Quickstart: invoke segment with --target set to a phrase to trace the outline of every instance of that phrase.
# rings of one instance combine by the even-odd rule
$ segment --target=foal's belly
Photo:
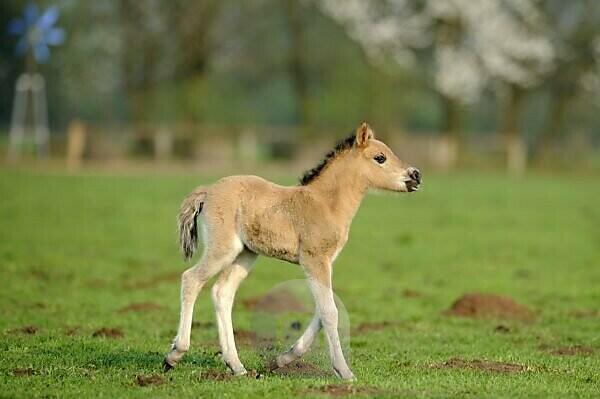
[[[292,225],[286,217],[282,215],[272,214],[265,214],[264,216],[251,218],[243,223],[241,227],[242,240],[249,249],[257,253],[267,256],[297,264],[299,261],[299,244],[298,235]]]

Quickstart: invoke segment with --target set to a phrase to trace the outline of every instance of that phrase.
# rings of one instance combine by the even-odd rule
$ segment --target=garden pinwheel
[[[27,55],[29,52],[37,63],[44,63],[49,59],[50,53],[49,46],[56,46],[63,43],[65,36],[64,30],[55,26],[59,16],[58,8],[55,6],[48,7],[42,14],[39,13],[38,8],[35,4],[30,4],[24,9],[22,18],[17,18],[11,21],[8,26],[8,32],[13,35],[20,37],[16,46],[16,53],[22,56]]]

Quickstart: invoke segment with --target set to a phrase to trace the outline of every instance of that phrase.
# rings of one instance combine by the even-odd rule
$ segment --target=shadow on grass
[[[117,369],[137,371],[156,372],[162,371],[162,364],[165,353],[156,351],[145,351],[121,347],[117,344],[109,348],[110,342],[100,342],[80,341],[48,347],[39,350],[38,356],[51,358],[61,362],[63,366],[102,369]],[[211,352],[197,352],[187,354],[178,367],[189,365],[195,367],[214,367],[222,365],[219,359]]]

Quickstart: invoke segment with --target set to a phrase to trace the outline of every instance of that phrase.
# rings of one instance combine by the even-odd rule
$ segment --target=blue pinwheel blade
[[[37,22],[37,26],[42,30],[49,29],[57,20],[59,16],[59,12],[57,6],[51,6],[40,16]]]
[[[33,55],[35,60],[39,63],[43,63],[48,60],[50,54],[48,46],[44,43],[40,43],[33,46]]]
[[[59,28],[50,28],[50,29],[46,31],[44,35],[44,39],[47,44],[55,46],[59,45],[63,43],[65,38],[65,33],[63,29]]]
[[[16,36],[24,34],[26,31],[26,25],[23,19],[14,19],[9,22],[7,29],[8,33]]]
[[[26,6],[26,7],[24,11],[24,21],[27,27],[32,26],[38,18],[39,12],[38,14],[38,9],[36,5],[32,3],[31,3]]]

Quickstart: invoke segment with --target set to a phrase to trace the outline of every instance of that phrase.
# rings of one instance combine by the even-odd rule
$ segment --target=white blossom
[[[420,8],[417,1],[403,0],[383,0],[375,1],[353,0],[319,0],[319,4],[324,12],[345,26],[350,36],[362,45],[369,56],[375,60],[388,57],[400,63],[406,63],[414,60],[414,49],[431,48],[435,59],[434,79],[436,87],[442,94],[464,102],[475,101],[484,88],[496,79],[523,87],[535,86],[552,69],[555,57],[555,51],[544,24],[544,19],[534,0],[423,0]]]

